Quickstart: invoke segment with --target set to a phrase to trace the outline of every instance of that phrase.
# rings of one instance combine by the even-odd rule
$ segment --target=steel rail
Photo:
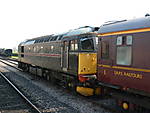
[[[36,113],[43,113],[33,104],[32,103],[26,96],[25,98],[25,96],[22,92],[21,94],[21,90],[20,92],[18,88],[16,88],[16,86],[6,77],[5,76],[1,71],[0,74],[13,88],[20,94],[18,95],[22,95],[20,96],[27,101],[32,107],[33,108],[38,112]]]
[[[23,72],[23,70],[17,67],[11,65],[7,63],[5,63],[9,61],[6,61],[4,59],[3,59],[0,58],[0,62],[4,63],[5,64],[18,70]],[[11,63],[10,61],[9,63]],[[1,61],[3,60],[4,61]]]

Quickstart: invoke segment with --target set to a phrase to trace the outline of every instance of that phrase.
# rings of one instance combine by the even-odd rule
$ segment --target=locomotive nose
[[[93,74],[91,73],[95,74],[96,72],[97,57],[96,53],[80,53],[79,56],[79,62],[78,60],[79,64],[78,69],[78,74]]]

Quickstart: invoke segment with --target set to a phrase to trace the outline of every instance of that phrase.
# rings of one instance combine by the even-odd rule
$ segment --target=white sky
[[[143,17],[146,13],[150,13],[150,0],[0,0],[0,48],[12,48],[17,47],[20,42],[26,39],[32,38],[40,36],[47,35],[55,33],[59,33],[67,31],[70,29],[78,28],[79,27],[88,25],[93,26],[99,26],[105,22],[108,21],[115,20],[130,19],[134,18]]]

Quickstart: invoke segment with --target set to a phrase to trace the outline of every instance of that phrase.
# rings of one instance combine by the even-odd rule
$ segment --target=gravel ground
[[[7,83],[9,82],[6,82],[6,81],[1,75],[0,78],[0,113],[33,113],[31,106],[25,102],[25,100],[11,87],[12,86]]]
[[[25,94],[26,95],[32,99],[33,103],[34,103],[44,112],[49,112],[68,113],[113,113],[109,111],[111,110],[107,110],[102,107],[101,107],[98,105],[93,104],[90,100],[90,98],[84,97],[77,94],[75,94],[63,88],[56,85],[55,86],[49,83],[44,80],[40,79],[36,77],[36,78],[32,75],[27,73],[21,72],[13,68],[9,67],[4,64],[0,63],[0,71],[3,71],[6,75],[8,77],[20,88],[22,89]],[[109,104],[113,102],[113,99],[112,101],[104,100],[97,99],[100,103]]]

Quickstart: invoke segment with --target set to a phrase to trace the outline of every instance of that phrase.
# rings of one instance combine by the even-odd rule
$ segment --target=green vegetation
[[[18,56],[11,56],[11,58],[18,59]]]
[[[18,59],[18,52],[13,52],[11,58]]]

